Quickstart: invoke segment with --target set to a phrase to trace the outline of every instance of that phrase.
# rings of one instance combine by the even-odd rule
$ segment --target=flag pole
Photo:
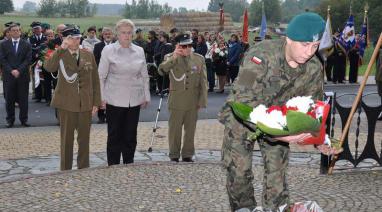
[[[382,44],[382,33],[381,33],[370,60],[366,71],[363,77],[363,80],[358,91],[355,101],[354,101],[348,118],[345,126],[342,132],[340,140],[340,146],[342,147],[343,144],[346,136],[348,133],[352,119],[356,110],[360,100],[369,75],[371,71],[373,65],[376,59],[379,50]],[[338,155],[334,155],[328,171],[328,175],[332,174],[335,163],[338,158]]]

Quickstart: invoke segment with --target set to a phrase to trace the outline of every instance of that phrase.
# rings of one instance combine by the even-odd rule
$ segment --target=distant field
[[[106,26],[114,26],[116,22],[123,17],[117,17],[108,16],[102,17],[98,16],[94,17],[78,18],[41,18],[32,16],[26,17],[28,16],[0,16],[0,28],[1,30],[5,23],[12,21],[19,22],[25,32],[30,29],[30,24],[34,21],[38,21],[50,24],[53,28],[59,24],[63,23],[66,24],[75,24],[81,27],[81,31],[86,31],[88,27],[93,26],[99,27]],[[132,20],[135,22],[156,22],[153,20]]]

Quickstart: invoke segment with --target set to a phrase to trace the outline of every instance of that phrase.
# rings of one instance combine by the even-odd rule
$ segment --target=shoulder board
[[[194,52],[194,55],[197,56],[198,56],[204,59],[204,56],[200,54]]]
[[[169,58],[172,57],[173,53],[168,53],[170,54],[166,54],[164,57],[164,61],[165,61]]]

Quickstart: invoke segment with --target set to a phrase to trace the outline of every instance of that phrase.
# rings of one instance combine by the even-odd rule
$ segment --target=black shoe
[[[12,128],[14,124],[13,122],[8,122],[6,126],[8,128]]]
[[[170,160],[175,162],[179,162],[179,158],[171,158]]]
[[[26,122],[22,122],[21,125],[24,127],[30,127],[31,125]]]
[[[97,123],[100,124],[104,124],[105,122],[105,120],[103,119],[99,119]]]
[[[215,90],[213,89],[208,89],[208,92],[213,92]]]
[[[41,101],[41,99],[37,99],[36,98],[35,103],[40,103]]]
[[[195,162],[191,159],[193,158],[183,158],[182,161],[185,162]]]
[[[216,91],[216,93],[224,93],[224,89],[223,89],[219,91]]]

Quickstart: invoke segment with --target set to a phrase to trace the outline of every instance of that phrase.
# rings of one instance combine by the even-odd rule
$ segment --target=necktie
[[[77,61],[77,53],[72,53],[72,57]]]
[[[18,41],[13,41],[13,49],[15,54],[17,54],[17,45]]]

